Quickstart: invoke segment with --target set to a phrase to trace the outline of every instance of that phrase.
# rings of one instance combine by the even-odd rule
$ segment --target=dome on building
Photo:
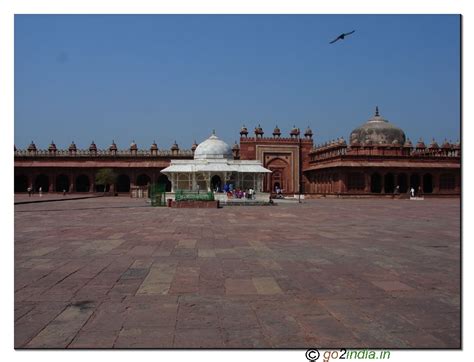
[[[352,131],[350,136],[351,140],[351,144],[354,143],[379,144],[392,144],[394,140],[397,140],[399,144],[404,144],[406,139],[405,133],[399,128],[390,123],[379,115],[378,107],[376,107],[375,115],[365,123]]]
[[[136,143],[134,142],[136,141],[132,141],[132,143],[130,145],[130,150],[137,150],[138,148]]]
[[[74,141],[70,144],[69,149],[69,151],[76,151],[77,149],[76,145],[75,145]]]
[[[195,151],[194,156],[195,159],[233,159],[232,150],[228,144],[221,140],[213,133],[209,138],[198,145]]]
[[[158,145],[157,147],[156,141],[153,141],[152,145],[150,146],[150,150],[158,150]]]

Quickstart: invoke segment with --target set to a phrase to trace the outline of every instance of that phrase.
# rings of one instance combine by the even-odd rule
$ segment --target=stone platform
[[[172,208],[219,208],[219,201],[217,200],[210,201],[196,200],[188,200],[176,201],[172,200],[170,204]]]
[[[15,205],[15,348],[22,348],[210,348],[299,348],[314,347],[337,348],[460,348],[460,199],[426,199],[422,201],[369,199],[365,200],[337,199],[305,200],[302,204],[283,203],[270,207],[199,209],[152,208],[140,199],[118,197]]]

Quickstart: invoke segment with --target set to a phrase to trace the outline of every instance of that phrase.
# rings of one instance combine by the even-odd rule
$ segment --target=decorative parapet
[[[241,137],[240,139],[240,143],[251,143],[255,142],[262,143],[276,143],[274,142],[283,143],[288,143],[295,144],[300,142],[303,143],[308,143],[312,144],[313,140],[310,138],[306,138],[292,137],[294,138],[286,137],[257,137],[259,138],[253,137]]]
[[[363,143],[365,144],[352,143],[349,147],[342,138],[318,145],[311,150],[310,155],[311,162],[345,155],[356,156],[380,156],[389,157],[394,156],[423,157],[441,157],[460,158],[461,152],[460,142],[454,145],[446,142],[442,147],[421,147],[413,148],[407,147],[397,144],[385,144]]]
[[[69,149],[58,150],[54,153],[52,153],[47,149],[40,149],[33,152],[29,151],[26,149],[17,149],[14,153],[14,157],[29,157],[27,158],[44,157],[54,158],[63,157],[71,158],[86,157],[105,157],[109,158],[122,157],[131,157],[135,158],[146,157],[188,157],[192,158],[193,154],[192,150],[180,150],[174,153],[170,150],[157,150],[152,152],[151,150],[137,150],[136,153],[132,153],[129,149],[117,150],[115,154],[113,154],[107,149],[99,149],[94,153],[87,149],[78,149],[73,153],[69,151]]]

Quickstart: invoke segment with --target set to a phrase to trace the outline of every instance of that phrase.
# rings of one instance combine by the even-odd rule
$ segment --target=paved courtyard
[[[151,208],[141,200],[118,197],[15,205],[15,348],[22,348],[199,348],[303,348],[307,347],[346,348],[460,348],[460,199],[441,199],[425,201],[333,199],[309,200],[304,203],[262,207],[228,207],[220,209],[185,209]]]

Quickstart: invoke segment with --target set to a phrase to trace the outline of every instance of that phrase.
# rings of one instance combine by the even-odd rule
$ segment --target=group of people
[[[283,194],[283,190],[278,186],[275,187],[276,198],[284,198]]]
[[[34,193],[34,189],[32,187],[28,187],[27,190],[29,197],[31,197]],[[42,189],[41,185],[38,189],[38,193],[41,198],[43,194],[42,191]],[[63,196],[66,196],[67,192],[64,188],[63,191]]]
[[[34,191],[32,187],[28,187],[27,190],[29,197],[31,197],[33,195]],[[39,196],[42,197],[42,187],[39,187],[38,190]]]
[[[230,190],[226,192],[228,198],[241,199],[247,199],[252,200],[256,198],[255,191],[255,190],[251,188],[244,190],[242,190],[239,188],[235,189],[234,188],[231,192]]]
[[[410,197],[422,197],[423,195],[421,186],[418,186],[418,188],[416,192],[414,188],[415,187],[411,187],[410,192]]]
[[[245,189],[245,190],[238,187],[236,189],[233,184],[228,184],[226,183],[222,188],[218,187],[221,185],[216,186],[216,187],[214,191],[217,192],[224,192],[227,196],[228,198],[239,199],[247,199],[251,200],[256,198],[256,193],[254,189],[252,188]]]

